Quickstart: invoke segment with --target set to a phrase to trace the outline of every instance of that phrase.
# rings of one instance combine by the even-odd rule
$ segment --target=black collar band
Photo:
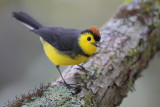
[[[83,53],[81,54],[87,57],[88,57],[92,56],[84,53]]]

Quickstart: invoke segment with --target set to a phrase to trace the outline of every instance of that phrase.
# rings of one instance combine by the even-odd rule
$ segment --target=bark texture
[[[140,75],[142,70],[147,67],[148,63],[150,60],[160,48],[160,14],[159,5],[158,1],[145,1],[135,0],[129,4],[120,8],[120,9],[110,21],[104,25],[101,29],[101,37],[102,35],[101,46],[98,51],[99,53],[94,57],[82,65],[92,71],[97,75],[98,79],[94,80],[78,71],[74,71],[77,66],[68,67],[63,73],[64,77],[70,83],[78,83],[84,86],[83,90],[77,95],[75,97],[82,100],[86,101],[84,105],[99,107],[97,106],[113,107],[117,106],[122,103],[123,98],[127,96],[128,91],[133,89],[134,82]]]
[[[107,22],[101,29],[101,35],[102,39],[100,45],[101,45],[96,55],[88,61],[82,64],[86,68],[91,71],[98,77],[95,81],[89,76],[78,70],[74,70],[79,66],[69,66],[63,73],[64,78],[68,83],[75,84],[79,84],[83,87],[81,93],[74,95],[68,94],[72,97],[66,97],[71,100],[65,100],[63,103],[59,103],[63,106],[67,105],[69,103],[66,101],[71,101],[73,105],[70,106],[75,106],[74,103],[78,106],[95,107],[115,107],[121,104],[122,100],[126,97],[128,92],[133,89],[134,83],[141,74],[142,70],[147,67],[149,61],[160,49],[160,4],[158,0],[135,0],[127,5],[121,7],[112,19]],[[64,94],[68,91],[62,91],[58,92],[58,91],[51,93],[56,97],[55,94],[61,97],[66,98]],[[58,81],[62,81],[60,77],[57,81],[51,84],[55,87],[62,85]],[[44,97],[52,101],[56,98],[51,97]],[[42,106],[47,102],[43,100]],[[59,102],[54,104],[56,106]],[[55,102],[59,100],[54,100]],[[48,101],[51,105],[52,103]],[[73,102],[73,98],[75,102]]]

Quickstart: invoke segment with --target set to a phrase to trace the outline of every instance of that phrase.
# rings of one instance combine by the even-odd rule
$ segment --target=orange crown
[[[100,32],[96,26],[90,26],[90,30],[95,34],[100,37]]]

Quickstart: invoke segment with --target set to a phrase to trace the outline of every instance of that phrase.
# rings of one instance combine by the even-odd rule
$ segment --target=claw
[[[87,73],[94,79],[97,79],[96,75],[95,75],[91,72],[85,69],[83,66],[79,65],[77,65],[81,68],[75,68],[75,69],[86,72]]]
[[[65,82],[64,81],[65,86],[70,90],[72,94],[77,94],[81,92],[81,86],[80,85],[72,84],[68,84]],[[73,86],[74,85],[76,86]]]
[[[67,84],[62,75],[59,67],[59,65],[56,65],[56,67],[58,70],[63,81],[63,83],[70,91],[71,91],[72,94],[78,94],[81,91],[81,87],[76,85],[76,84],[68,84],[68,83]],[[73,85],[75,85],[74,87]],[[70,90],[73,90],[73,91]],[[73,92],[73,91],[75,91]]]

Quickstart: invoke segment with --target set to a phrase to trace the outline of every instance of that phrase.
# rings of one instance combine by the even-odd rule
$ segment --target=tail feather
[[[13,12],[13,17],[19,21],[30,29],[33,30],[34,29],[38,29],[42,27],[43,26],[34,19],[28,15],[22,12]]]

